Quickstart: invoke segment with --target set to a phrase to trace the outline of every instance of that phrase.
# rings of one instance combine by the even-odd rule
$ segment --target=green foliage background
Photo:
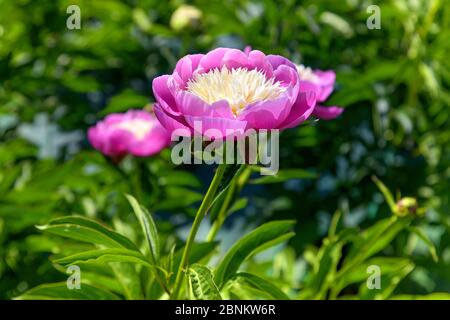
[[[0,299],[10,299],[41,283],[63,281],[67,278],[64,267],[55,268],[49,260],[85,250],[90,245],[53,236],[35,229],[56,217],[76,214],[103,221],[120,233],[139,243],[141,235],[124,193],[132,194],[153,213],[162,237],[162,251],[168,253],[172,244],[180,244],[211,177],[212,168],[195,166],[173,167],[168,150],[151,159],[127,159],[118,168],[90,148],[85,136],[86,129],[107,114],[142,107],[153,101],[150,82],[156,76],[170,72],[179,58],[189,53],[204,52],[219,46],[243,48],[248,45],[267,53],[280,54],[315,68],[337,70],[337,87],[327,104],[344,106],[346,110],[339,119],[332,121],[313,121],[281,134],[281,167],[284,177],[274,181],[260,180],[254,174],[219,236],[221,252],[225,252],[235,240],[268,220],[295,219],[295,234],[283,248],[247,261],[246,271],[270,278],[285,293],[267,289],[278,298],[286,293],[295,298],[331,298],[333,294],[318,275],[324,267],[324,279],[329,278],[349,249],[337,240],[338,246],[326,247],[333,242],[332,217],[337,210],[342,216],[341,227],[344,231],[366,229],[392,214],[370,176],[377,175],[394,193],[417,198],[427,215],[414,223],[437,248],[438,262],[434,261],[425,244],[416,234],[403,230],[391,241],[386,241],[377,259],[396,258],[385,265],[406,266],[388,280],[396,285],[377,298],[403,297],[450,291],[450,209],[449,204],[450,186],[450,92],[450,8],[445,1],[407,0],[374,1],[381,9],[381,29],[369,30],[366,26],[368,1],[357,0],[337,1],[212,1],[201,0],[189,2],[201,11],[201,18],[179,29],[171,16],[183,1],[56,0],[52,1],[0,0]],[[76,3],[81,9],[81,30],[68,30],[66,7]],[[375,298],[357,286],[349,285],[338,297]],[[242,285],[238,298],[259,297],[260,291],[246,291]],[[208,271],[200,265],[190,273],[208,280]],[[247,283],[265,283],[243,273],[235,275]],[[128,298],[137,296],[124,294],[107,280],[111,290]],[[329,266],[318,248],[330,253]],[[147,297],[159,297],[151,290]],[[111,275],[105,269],[105,280]]]

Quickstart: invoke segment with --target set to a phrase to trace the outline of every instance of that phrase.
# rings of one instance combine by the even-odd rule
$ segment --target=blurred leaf
[[[394,213],[396,209],[394,198],[392,194],[389,190],[384,184],[384,183],[375,176],[372,176],[372,179],[382,193],[385,199],[389,206],[392,213]]]
[[[418,228],[418,227],[411,226],[407,229],[416,235],[425,243],[428,248],[431,255],[434,261],[437,263],[439,259],[437,255],[436,248],[433,242],[431,241],[423,230]]]
[[[345,258],[343,266],[338,275],[341,276],[347,272],[352,272],[353,268],[358,266],[366,259],[372,256],[386,247],[391,244],[392,241],[400,231],[404,230],[409,224],[411,220],[407,218],[398,218],[394,216],[379,221],[374,225],[366,230],[361,235],[361,237],[355,240],[348,256]]]
[[[380,289],[372,288],[371,290],[367,285],[364,281],[360,286],[359,293],[359,299],[388,299],[396,288],[402,279],[404,279],[414,268],[414,263],[410,263],[405,265],[400,268],[394,273],[385,274],[381,271],[381,280]]]
[[[143,299],[143,296],[141,288],[140,280],[138,274],[135,269],[134,266],[128,263],[112,262],[110,264],[115,274],[118,281],[122,286],[125,293],[125,297],[130,300],[138,300]]]
[[[121,93],[111,98],[106,108],[101,111],[100,115],[104,116],[108,114],[113,113],[124,112],[132,108],[141,109],[149,103],[149,98],[145,96],[139,94],[131,90],[127,89]]]
[[[250,183],[255,184],[263,184],[278,183],[287,181],[291,179],[312,179],[318,176],[314,173],[300,169],[285,169],[280,171],[275,175],[270,175],[264,176],[251,180],[250,179]]]
[[[100,289],[90,285],[84,284],[81,285],[80,289],[69,290],[66,283],[62,282],[63,283],[44,284],[31,289],[15,299],[20,300],[118,300],[119,298],[112,293],[102,289]]]
[[[279,300],[289,300],[289,297],[283,292],[270,282],[260,277],[253,274],[242,272],[236,274],[236,279],[242,279],[246,283],[256,289],[263,291],[268,294],[274,299]]]
[[[248,201],[248,199],[246,198],[241,198],[234,202],[234,203],[230,208],[228,211],[228,215],[232,215],[231,214],[244,208],[247,207]]]
[[[404,294],[400,294],[396,295],[390,297],[391,300],[450,300],[450,293],[442,292],[441,292],[430,293],[432,294],[422,295]]]
[[[367,271],[370,266],[376,266],[380,268],[381,275],[387,275],[400,273],[406,268],[411,265],[411,260],[404,258],[380,257],[376,257],[368,260],[353,268],[351,272],[346,273],[343,277],[339,278],[336,284],[336,288],[332,288],[339,292],[344,288],[353,283],[364,282],[364,284],[370,275]]]

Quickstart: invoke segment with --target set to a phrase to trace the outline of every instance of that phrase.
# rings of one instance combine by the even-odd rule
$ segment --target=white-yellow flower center
[[[132,119],[125,121],[123,121],[114,125],[115,128],[122,129],[127,131],[134,135],[136,139],[141,140],[145,138],[145,137],[153,127],[153,123],[147,120],[136,118],[138,119]]]
[[[299,64],[301,65],[296,65],[298,73],[299,73],[300,79],[305,81],[309,81],[313,83],[317,83],[321,81],[320,80],[318,76],[314,74],[313,70],[309,67],[303,66],[305,65]]]
[[[236,115],[249,104],[260,101],[277,99],[286,89],[280,82],[276,82],[274,78],[268,79],[264,73],[255,69],[249,70],[245,68],[229,69],[224,67],[221,69],[213,69],[206,73],[197,75],[187,83],[187,90],[200,98],[209,104],[219,101],[224,99],[228,101],[233,112]]]

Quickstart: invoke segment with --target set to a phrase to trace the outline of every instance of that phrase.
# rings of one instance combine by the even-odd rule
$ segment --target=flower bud
[[[416,199],[411,197],[404,197],[399,200],[396,204],[394,214],[400,217],[404,217],[408,215],[417,215],[419,210],[418,209],[418,204]]]
[[[187,28],[195,29],[199,27],[201,22],[202,12],[197,8],[193,6],[189,5],[185,5],[183,4],[175,10],[171,17],[170,24],[171,28],[178,32],[183,30]]]

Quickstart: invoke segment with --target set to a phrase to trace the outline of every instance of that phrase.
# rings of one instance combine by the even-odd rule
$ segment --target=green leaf
[[[228,211],[228,215],[230,215],[235,212],[240,210],[246,207],[248,203],[248,199],[246,198],[241,198],[234,202],[234,203]]]
[[[401,294],[390,297],[391,300],[450,300],[450,293],[442,292],[434,292],[436,293],[432,293],[425,295],[421,295]]]
[[[233,179],[238,176],[245,169],[245,165],[241,164],[233,164],[229,165],[226,165],[224,174],[223,175],[219,183],[215,198],[212,202],[210,207],[213,207],[216,202],[220,203],[219,199],[221,199],[222,200],[225,195],[225,192],[229,187]]]
[[[314,268],[312,277],[308,285],[309,293],[312,299],[321,299],[325,298],[328,289],[333,285],[333,281],[337,270],[337,266],[342,255],[342,246],[346,243],[344,239],[342,240],[338,238],[333,240],[327,239],[323,241],[324,243],[319,250],[317,254],[317,263]]]
[[[95,244],[102,245],[108,247],[123,248],[138,251],[137,247],[131,240],[93,220],[84,217],[76,216],[69,216],[67,217],[62,217],[51,220],[49,224],[42,226],[38,226],[37,228],[45,232],[72,239]]]
[[[236,273],[236,279],[239,279],[254,288],[264,292],[274,299],[279,300],[289,300],[289,297],[282,291],[269,281],[262,278],[253,274],[242,272]]]
[[[335,236],[342,223],[342,212],[338,210],[339,211],[336,211],[332,218],[329,229],[328,234],[329,237],[331,237]]]
[[[372,176],[372,179],[382,193],[385,199],[389,206],[392,213],[394,213],[396,209],[396,207],[393,195],[392,194],[382,181],[375,176]]]
[[[295,179],[311,179],[317,177],[315,173],[308,171],[300,169],[284,169],[286,170],[281,170],[275,175],[268,175],[257,178],[250,181],[250,183],[255,184],[267,184],[284,182],[288,180]]]
[[[147,260],[145,256],[138,252],[133,250],[121,249],[113,249],[108,249],[92,250],[79,253],[66,257],[59,259],[54,260],[53,262],[64,265],[77,265],[83,263],[99,263],[120,262],[124,262],[135,263],[144,265],[148,267],[153,267]]]
[[[366,282],[364,282],[360,285],[359,292],[359,298],[364,300],[369,299],[388,299],[401,281],[403,279],[414,269],[415,265],[411,262],[399,268],[395,273],[391,273],[385,274],[381,269],[380,289],[369,289]]]
[[[118,283],[117,279],[112,276],[101,274],[101,273],[85,271],[85,266],[79,266],[83,270],[82,272],[81,285],[86,284],[99,287],[124,296],[124,292],[122,286]]]
[[[348,272],[360,264],[368,258],[387,247],[397,235],[401,231],[407,227],[412,220],[408,218],[397,218],[396,215],[379,221],[375,225],[364,231],[358,239],[354,243],[348,255],[345,260],[339,275]]]
[[[216,247],[218,243],[217,241],[213,242],[194,243],[191,249],[189,257],[189,261],[188,265],[194,264],[211,254]],[[182,254],[184,250],[184,246],[181,247],[174,253],[173,258],[171,271],[174,273],[178,270],[181,260]]]
[[[130,300],[139,300],[143,299],[142,289],[139,276],[136,270],[134,265],[127,263],[114,262],[109,264],[111,267],[118,281],[121,285],[124,291],[126,298]]]
[[[427,246],[432,257],[435,262],[438,262],[439,259],[437,253],[436,248],[434,244],[429,238],[423,230],[418,228],[418,227],[411,226],[407,229],[411,232],[418,236]]]
[[[100,115],[104,116],[111,113],[118,112],[122,112],[126,111],[131,108],[137,108],[142,109],[142,107],[149,103],[148,97],[141,95],[137,93],[132,90],[127,89],[111,98],[106,108],[101,111]]]
[[[212,274],[210,270],[205,266],[198,264],[193,264],[188,270],[188,274],[190,286],[193,294],[196,299],[203,300],[222,300],[219,290],[214,282]]]
[[[68,289],[66,282],[62,282],[60,283],[44,284],[31,289],[20,296],[15,298],[17,300],[118,300],[119,297],[108,291],[86,284],[81,284],[79,289]]]
[[[158,232],[154,221],[147,209],[140,205],[136,199],[130,195],[126,195],[127,198],[131,205],[138,220],[140,224],[146,239],[152,260],[153,264],[158,265],[160,257],[160,242]]]
[[[272,245],[277,244],[279,238],[286,240],[285,236],[290,230],[295,223],[295,221],[289,220],[284,220],[282,221],[274,221],[266,223],[247,234],[235,243],[231,249],[230,249],[217,268],[215,275],[215,282],[221,287],[233,276],[245,259],[254,253],[260,251],[261,247],[266,248],[268,243]],[[293,233],[288,235],[293,236]]]
[[[405,268],[411,264],[410,260],[405,258],[387,257],[376,257],[367,260],[361,264],[353,268],[351,272],[347,272],[344,276],[338,279],[333,290],[340,291],[349,285],[355,283],[366,281],[369,275],[367,271],[370,266],[374,265],[379,267],[382,275],[387,275],[399,273]]]

